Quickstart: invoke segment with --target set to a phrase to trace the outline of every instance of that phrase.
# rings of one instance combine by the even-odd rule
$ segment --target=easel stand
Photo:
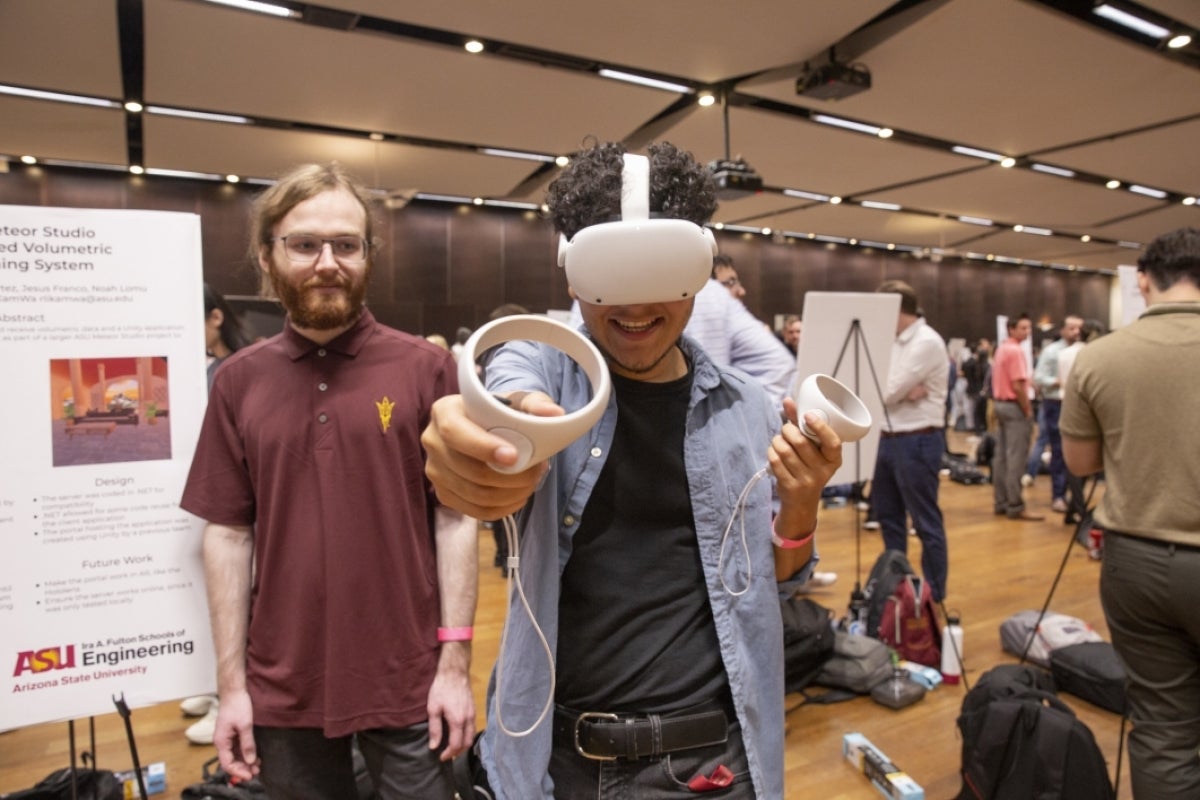
[[[889,428],[891,427],[884,398],[869,346],[863,331],[860,319],[853,318],[841,346],[831,375],[836,378],[848,349],[852,343],[853,374],[852,387],[855,394],[861,398],[862,368],[860,357],[865,357],[873,387]],[[866,598],[862,588],[861,575],[861,529],[862,517],[856,500],[854,516],[856,579],[849,601],[849,617],[852,627],[856,622],[865,626]],[[855,442],[855,486],[861,487],[865,479],[862,474],[862,444],[860,440]]]

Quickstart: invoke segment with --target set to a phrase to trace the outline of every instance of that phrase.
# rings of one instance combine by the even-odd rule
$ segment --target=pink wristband
[[[470,641],[473,637],[473,627],[467,626],[465,627],[439,627],[437,630],[438,642],[447,642]]]
[[[804,547],[812,541],[815,535],[816,525],[809,531],[807,535],[800,539],[786,539],[779,536],[774,527],[774,521],[772,524],[772,540],[775,546],[784,549],[794,549]]]

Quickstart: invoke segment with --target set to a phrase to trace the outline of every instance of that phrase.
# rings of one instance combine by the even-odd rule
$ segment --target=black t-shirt
[[[696,538],[683,455],[683,446],[692,373],[670,383],[649,383],[612,376],[619,409],[612,449],[584,512],[561,582],[556,702],[576,710],[663,712],[677,710],[718,697],[727,685]]]

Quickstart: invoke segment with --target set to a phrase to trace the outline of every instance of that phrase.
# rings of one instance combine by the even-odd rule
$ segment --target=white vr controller
[[[827,375],[816,373],[804,379],[797,390],[795,399],[800,417],[799,426],[802,433],[813,441],[817,441],[817,437],[804,421],[803,416],[806,412],[812,411],[826,422],[844,444],[861,440],[870,430],[872,423],[870,412],[860,398],[842,383]]]
[[[518,315],[498,319],[479,328],[466,342],[458,360],[458,378],[460,391],[468,418],[490,432],[510,442],[518,452],[517,462],[510,466],[490,465],[502,474],[520,472],[532,464],[551,457],[582,436],[600,420],[608,404],[612,389],[609,371],[599,351],[591,341],[573,329],[548,317],[536,315]],[[538,417],[512,408],[487,391],[476,369],[475,356],[493,347],[514,340],[536,341],[555,347],[578,363],[589,378],[592,389],[592,399],[580,409],[555,417]]]

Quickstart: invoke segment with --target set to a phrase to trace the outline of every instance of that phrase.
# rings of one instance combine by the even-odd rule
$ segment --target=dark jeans
[[[349,800],[359,797],[352,757],[352,736],[326,738],[320,729],[302,728],[297,729],[254,726],[255,740],[262,765],[261,779],[270,800],[327,800],[334,798]],[[405,729],[380,729],[358,732],[357,739],[378,797],[382,800],[449,800],[456,795],[449,763],[438,761],[438,752],[428,748],[428,727],[425,723]]]
[[[871,491],[872,510],[880,525],[885,547],[907,553],[908,516],[922,543],[921,567],[936,602],[945,598],[948,572],[948,551],[942,513],[938,505],[939,475],[945,444],[944,430],[929,433],[881,438],[876,463]]]
[[[1025,470],[1027,475],[1036,476],[1040,471],[1042,454],[1046,446],[1050,447],[1051,457],[1049,467],[1049,473],[1051,477],[1052,499],[1065,498],[1067,472],[1062,453],[1062,443],[1059,423],[1062,407],[1062,400],[1044,399],[1041,404],[1038,414],[1038,437],[1029,455]]]
[[[711,796],[725,800],[754,800],[755,796],[740,728],[735,716],[731,717],[728,729],[728,740],[721,744],[678,751],[655,758],[602,761],[587,758],[577,753],[573,741],[554,740],[549,770],[553,780],[555,797],[563,800],[680,800],[705,796],[705,792],[697,793],[688,787],[688,782],[698,776],[711,776],[718,767],[724,765],[733,773],[733,782],[727,787],[711,792]]]
[[[1128,674],[1127,693],[1132,730],[1128,738],[1133,795],[1139,800],[1159,800],[1200,797],[1200,613],[1200,549],[1169,545],[1106,531],[1100,589],[1102,603],[1115,648]]]

